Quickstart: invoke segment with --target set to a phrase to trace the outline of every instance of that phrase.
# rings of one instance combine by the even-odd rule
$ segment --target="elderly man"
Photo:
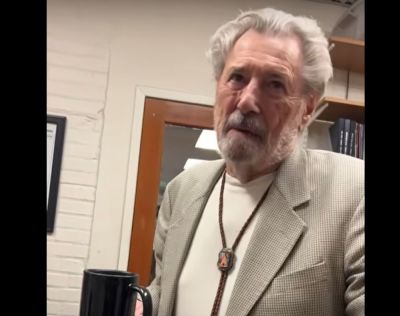
[[[210,52],[217,84],[214,122],[219,147],[224,159],[205,163],[183,172],[168,184],[158,218],[154,246],[156,262],[156,276],[149,288],[154,304],[154,315],[166,316],[227,315],[231,316],[258,315],[308,315],[364,315],[364,191],[363,164],[361,160],[332,152],[304,149],[299,140],[319,101],[332,74],[332,67],[326,39],[315,21],[271,9],[243,12],[238,18],[220,27],[212,38]]]

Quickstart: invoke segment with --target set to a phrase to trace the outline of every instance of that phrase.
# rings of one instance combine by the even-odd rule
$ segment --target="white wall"
[[[54,233],[47,236],[47,303],[48,315],[78,315],[78,308],[82,278],[82,271],[86,265],[89,252],[98,170],[100,150],[109,73],[109,43],[100,32],[92,32],[81,18],[69,10],[51,10],[53,3],[49,2],[47,46],[47,112],[53,114],[67,117],[65,140]],[[80,30],[75,28],[82,25]]]
[[[139,131],[132,130],[135,107],[135,90],[139,85],[213,99],[214,91],[211,69],[204,56],[210,35],[223,22],[236,16],[240,9],[259,8],[270,4],[276,8],[288,10],[295,14],[311,15],[319,20],[323,29],[329,32],[343,11],[341,7],[329,6],[316,2],[295,0],[257,1],[177,1],[95,1],[49,0],[47,4],[48,10],[47,68],[48,80],[48,114],[67,116],[67,123],[59,193],[54,233],[47,237],[47,258],[48,286],[47,299],[48,315],[78,315],[82,272],[85,267],[115,268],[125,266],[119,261],[126,189],[132,180],[128,175],[128,162],[131,155],[131,136]]]

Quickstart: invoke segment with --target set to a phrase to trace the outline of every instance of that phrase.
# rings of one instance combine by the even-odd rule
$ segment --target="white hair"
[[[302,45],[302,52],[304,57],[302,75],[305,83],[304,92],[313,91],[320,97],[324,94],[327,83],[332,76],[333,71],[332,64],[328,48],[328,42],[323,32],[314,19],[300,16],[294,16],[285,12],[269,8],[259,10],[243,12],[234,20],[228,22],[220,27],[211,38],[210,45],[207,55],[211,61],[213,67],[215,79],[218,80],[221,75],[225,65],[225,61],[231,49],[240,36],[250,29],[253,29],[261,33],[269,33],[274,35],[285,34],[294,34],[300,38]]]

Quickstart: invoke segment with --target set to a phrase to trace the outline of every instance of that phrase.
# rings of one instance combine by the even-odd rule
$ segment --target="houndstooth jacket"
[[[362,160],[322,150],[309,150],[299,147],[280,167],[266,199],[259,210],[260,214],[238,274],[226,312],[228,316],[262,315],[279,316],[313,316],[364,315],[364,165]],[[166,316],[173,315],[178,280],[195,231],[210,193],[221,175],[224,165],[222,159],[197,166],[183,172],[168,184],[159,214],[154,243],[156,262],[156,276],[149,288],[153,301],[153,315]]]

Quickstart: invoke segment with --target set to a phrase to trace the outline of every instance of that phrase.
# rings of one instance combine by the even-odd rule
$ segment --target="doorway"
[[[151,282],[153,275],[153,252],[152,248],[158,210],[166,184],[179,173],[183,171],[187,158],[193,158],[207,160],[219,159],[219,155],[216,151],[195,148],[196,141],[203,130],[211,130],[213,126],[213,108],[208,106],[146,97],[144,107],[142,133],[140,147],[137,181],[129,252],[128,265],[128,270],[140,274],[140,284],[145,287]]]

